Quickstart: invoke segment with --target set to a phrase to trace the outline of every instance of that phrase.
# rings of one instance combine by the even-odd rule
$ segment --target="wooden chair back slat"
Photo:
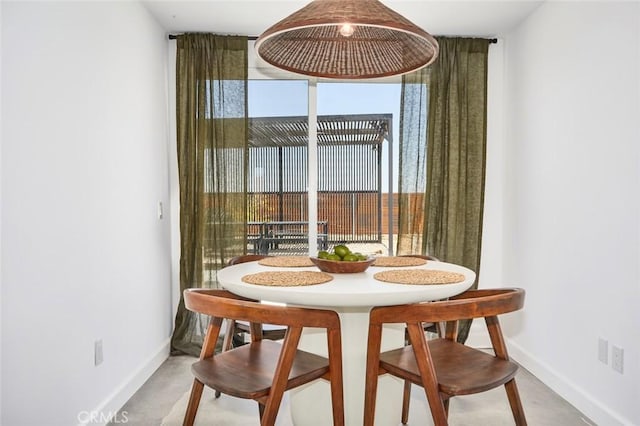
[[[210,289],[206,290],[198,289],[186,289],[184,293],[185,306],[190,310],[214,317],[245,321],[253,323],[266,323],[289,326],[321,327],[336,328],[340,327],[338,315],[333,311],[305,308],[300,308],[265,304],[238,296],[225,290]]]
[[[227,262],[227,265],[234,265],[248,262],[261,260],[267,257],[269,257],[268,255],[250,254],[244,254],[246,255],[241,255],[233,257]]]
[[[524,289],[506,289],[495,290],[470,290],[460,295],[452,297],[448,300],[387,307],[374,308],[371,312],[370,321],[374,323],[390,323],[399,322],[397,318],[402,318],[403,322],[413,322],[417,321],[428,322],[453,321],[499,315],[521,309],[524,303]]]

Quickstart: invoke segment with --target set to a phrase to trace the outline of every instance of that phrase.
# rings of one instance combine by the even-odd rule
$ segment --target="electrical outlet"
[[[605,364],[608,364],[608,341],[602,338],[599,338],[598,345],[598,357],[599,361]]]
[[[102,339],[101,339],[94,342],[94,365],[96,366],[100,365],[103,361],[103,344]]]
[[[613,345],[612,348],[612,368],[621,374],[623,374],[624,358],[624,349]]]

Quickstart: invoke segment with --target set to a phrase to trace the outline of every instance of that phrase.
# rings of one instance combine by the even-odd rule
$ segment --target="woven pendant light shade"
[[[426,66],[436,59],[438,52],[438,43],[431,35],[377,0],[315,0],[269,28],[257,39],[255,47],[260,57],[273,66],[296,73],[319,77],[339,79],[363,79],[404,74]]]

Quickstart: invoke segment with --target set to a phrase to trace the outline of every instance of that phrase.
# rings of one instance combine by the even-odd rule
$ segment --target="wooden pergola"
[[[382,237],[382,145],[385,140],[391,143],[392,114],[359,114],[355,115],[326,115],[317,117],[317,135],[319,170],[318,179],[318,195],[319,219],[329,223],[329,242],[380,242]],[[260,207],[250,213],[251,221],[295,221],[306,220],[308,211],[306,198],[307,176],[301,172],[306,166],[309,135],[309,121],[307,116],[290,116],[286,117],[261,117],[249,119],[250,179],[250,196],[257,197],[254,205]],[[347,174],[345,179],[336,178],[341,173]]]
[[[358,114],[356,115],[326,115],[317,117],[317,129],[318,145],[380,145],[386,139],[391,142],[392,114]],[[308,116],[291,116],[289,117],[262,117],[249,119],[249,147],[280,147],[303,146],[308,145]]]

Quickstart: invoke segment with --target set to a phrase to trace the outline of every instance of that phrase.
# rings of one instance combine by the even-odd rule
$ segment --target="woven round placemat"
[[[252,284],[268,286],[287,287],[313,285],[325,283],[332,280],[334,278],[327,273],[315,271],[275,271],[271,272],[267,271],[246,275],[242,277],[242,281]]]
[[[286,267],[302,267],[315,266],[308,256],[275,256],[273,257],[268,257],[261,259],[258,263],[263,266]]]
[[[407,257],[385,256],[376,257],[376,258],[372,266],[385,267],[395,267],[414,266],[418,266],[426,264],[428,260],[424,259],[415,257]]]
[[[401,270],[391,270],[375,273],[374,278],[380,281],[391,283],[417,285],[426,285],[449,284],[456,283],[464,281],[465,277],[463,274],[452,272],[437,270],[411,269],[405,269]]]

